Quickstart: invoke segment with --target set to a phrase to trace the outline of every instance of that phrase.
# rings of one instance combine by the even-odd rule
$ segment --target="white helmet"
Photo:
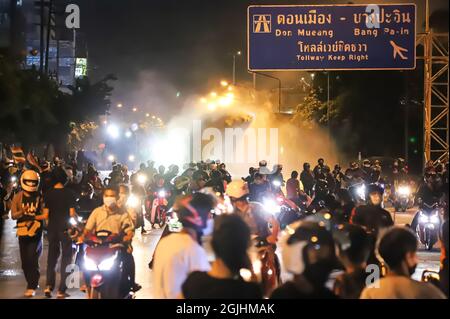
[[[244,196],[249,194],[249,191],[247,183],[242,180],[236,180],[227,185],[226,192],[226,193],[229,197],[236,198],[236,199],[244,197]]]
[[[22,174],[20,180],[21,187],[24,191],[29,192],[35,192],[38,190],[40,178],[38,173],[36,171],[32,170],[25,170]]]

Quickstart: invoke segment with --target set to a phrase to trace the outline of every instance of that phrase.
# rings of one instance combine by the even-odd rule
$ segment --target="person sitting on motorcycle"
[[[353,210],[350,219],[350,223],[362,226],[371,237],[372,241],[372,252],[368,263],[379,264],[379,262],[375,255],[375,244],[381,230],[393,226],[394,222],[389,212],[381,207],[383,200],[384,189],[376,184],[370,184],[367,191],[368,197],[368,204],[356,207]]]
[[[222,177],[224,181],[228,184],[232,182],[232,178],[230,174],[226,169],[226,167],[225,163],[220,163],[218,168],[220,173],[222,174]]]
[[[124,245],[124,249],[122,251],[122,256],[124,264],[124,270],[128,277],[132,277],[133,262],[131,256],[132,251],[131,242],[134,235],[134,224],[128,212],[119,206],[118,202],[119,198],[119,192],[117,188],[109,186],[104,190],[103,197],[103,204],[92,212],[86,223],[83,235],[80,240],[83,241],[85,237],[91,234],[95,234],[99,231],[109,231],[112,235],[123,236],[122,241]],[[129,279],[130,287],[132,286],[132,281]]]
[[[215,198],[208,194],[199,192],[178,199],[174,206],[174,209],[183,227],[180,232],[167,233],[161,238],[156,247],[152,263],[154,297],[161,299],[169,298],[170,299],[178,298],[182,290],[182,286],[189,274],[195,271],[210,271],[210,266],[206,252],[201,245],[204,232],[211,220],[210,214],[217,204]]]
[[[53,187],[52,172],[52,171],[50,163],[51,162],[45,161],[41,163],[41,173],[40,175],[41,179],[41,184],[40,182],[42,194],[43,193],[44,194]]]
[[[382,228],[386,228],[395,225],[390,214],[388,211],[382,208],[384,189],[380,186],[376,184],[370,184],[367,189],[368,199],[368,204],[357,207],[353,209],[352,214],[350,219],[350,223],[359,225],[363,227],[369,232],[373,233],[377,235]]]
[[[254,167],[250,167],[248,173],[249,171],[249,175],[248,176],[244,178],[243,176],[242,179],[243,180],[249,185],[254,182],[254,176],[257,171]]]
[[[260,203],[249,201],[248,197],[250,194],[248,186],[243,180],[236,180],[229,184],[225,193],[229,196],[234,209],[234,213],[242,217],[251,229],[252,235],[255,235],[263,241],[269,244],[276,244],[279,230],[280,227],[278,221],[270,214],[266,213],[265,209]]]
[[[442,178],[433,171],[429,171],[424,177],[424,181],[419,188],[416,194],[415,199],[417,205],[422,209],[424,206],[424,204],[431,206],[436,203],[440,204],[444,194],[442,190]],[[412,221],[411,227],[414,231],[416,228],[419,216],[419,212],[417,212]]]
[[[369,159],[364,159],[362,163],[362,171],[364,176],[364,180],[367,184],[374,183],[374,181],[372,181],[372,165]]]
[[[282,240],[282,256],[284,269],[294,276],[292,280],[285,283],[273,291],[270,299],[333,299],[337,298],[333,292],[326,288],[326,283],[332,270],[337,266],[337,262],[335,254],[335,244],[331,233],[321,224],[317,222],[304,220],[288,226],[292,229]]]
[[[211,173],[211,178],[205,185],[205,187],[212,187],[215,192],[218,192],[222,194],[225,192],[224,181],[221,173],[217,170],[213,170]]]
[[[356,225],[346,224],[341,224],[333,234],[338,250],[338,257],[341,263],[345,267],[345,272],[337,277],[333,289],[335,294],[339,297],[345,299],[358,299],[366,285],[366,279],[369,274],[366,270],[367,262],[372,248],[370,239],[368,235],[362,227]]]
[[[276,194],[282,193],[281,187],[282,188],[285,184],[285,182],[282,173],[283,166],[281,164],[277,164],[273,166],[272,174],[268,175],[268,179],[270,183],[273,192]]]
[[[350,217],[354,208],[355,208],[355,204],[350,193],[347,189],[339,189],[336,194],[336,199],[339,201],[340,205],[339,209],[338,209],[341,216],[341,222],[343,223],[347,223],[350,221]]]
[[[264,175],[258,172],[259,173],[255,173],[254,180],[254,182],[248,185],[249,191],[249,197],[250,201],[263,203],[264,197],[265,197],[271,193],[271,187],[270,183],[266,180],[265,181]]]
[[[300,183],[298,179],[299,175],[297,171],[292,171],[291,176],[291,178],[287,180],[286,187],[286,191],[287,195],[286,197],[290,200],[295,201],[293,202],[297,203],[299,202],[300,192]]]
[[[82,217],[85,220],[87,220],[92,211],[102,204],[96,198],[94,198],[94,189],[90,183],[86,183],[86,184],[81,185],[80,189],[81,189],[80,195],[77,200],[77,205],[76,210],[78,215]]]
[[[158,168],[158,174],[162,176],[164,176],[166,169],[164,165],[160,165]]]
[[[176,165],[170,165],[169,168],[168,172],[163,176],[165,185],[169,185],[172,180],[177,176],[178,176],[179,171],[179,167]]]
[[[361,179],[363,179],[364,175],[363,171],[362,170],[359,166],[357,162],[354,161],[350,163],[350,167],[345,171],[345,174],[346,178],[350,184],[351,184]]]
[[[377,252],[380,257],[388,267],[388,272],[386,276],[378,280],[364,289],[361,294],[361,299],[446,299],[445,295],[436,287],[429,283],[414,281],[411,277],[415,272],[418,262],[417,251],[418,245],[416,236],[410,229],[403,227],[392,227],[384,233],[377,246]]]
[[[209,178],[208,174],[204,171],[202,170],[198,170],[193,173],[191,181],[189,185],[187,193],[191,194],[199,191],[203,188],[204,188],[209,179]]]
[[[335,187],[334,192],[336,192],[341,189],[345,180],[345,175],[341,170],[341,166],[338,164],[336,164],[332,173],[331,173],[334,179]]]
[[[316,180],[322,176],[322,170],[327,166],[324,164],[324,160],[323,158],[319,158],[318,160],[318,164],[314,167],[313,172],[314,177]]]
[[[303,166],[303,170],[300,175],[300,180],[303,185],[305,193],[309,196],[313,196],[313,191],[314,185],[315,183],[313,174],[310,168],[310,164],[308,163],[304,163]]]

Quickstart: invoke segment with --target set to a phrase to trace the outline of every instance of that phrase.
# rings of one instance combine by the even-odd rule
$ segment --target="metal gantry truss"
[[[429,8],[427,0],[426,9],[426,22],[425,33],[417,34],[417,45],[423,45],[423,55],[416,58],[424,60],[424,130],[424,150],[423,154],[424,160],[424,164],[431,159],[435,164],[439,161],[443,162],[448,160],[449,156],[449,86],[449,33],[435,33],[429,27]]]

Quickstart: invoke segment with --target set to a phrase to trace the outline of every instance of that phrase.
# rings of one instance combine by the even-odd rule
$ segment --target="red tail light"
[[[101,285],[103,282],[103,280],[102,275],[99,274],[95,274],[91,279],[91,287],[95,288],[101,286]]]

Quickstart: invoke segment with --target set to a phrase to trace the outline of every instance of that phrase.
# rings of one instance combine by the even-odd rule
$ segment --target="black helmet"
[[[368,234],[361,226],[353,224],[339,224],[333,233],[333,237],[334,239],[340,255],[345,255],[352,263],[359,264],[366,262],[370,254],[371,246],[371,242],[370,238]]]
[[[305,170],[310,168],[310,164],[306,162],[306,163],[303,164],[304,171]]]
[[[358,168],[358,163],[354,161],[350,163],[350,168],[354,169]]]
[[[93,186],[89,183],[85,183],[81,185],[81,196],[90,196],[94,191]]]
[[[338,164],[337,163],[334,167],[334,170],[341,170],[341,166]]]
[[[282,252],[283,264],[287,271],[291,273],[300,275],[304,272],[306,267],[305,252],[306,248],[311,248],[315,250],[320,250],[324,247],[333,247],[330,250],[334,258],[334,240],[331,232],[327,230],[325,226],[321,226],[318,222],[310,221],[301,221],[287,226],[287,231],[288,235],[282,240]]]
[[[384,193],[384,189],[381,185],[374,183],[373,184],[369,184],[367,188],[367,194],[375,193],[379,193],[381,195],[385,194]]]

